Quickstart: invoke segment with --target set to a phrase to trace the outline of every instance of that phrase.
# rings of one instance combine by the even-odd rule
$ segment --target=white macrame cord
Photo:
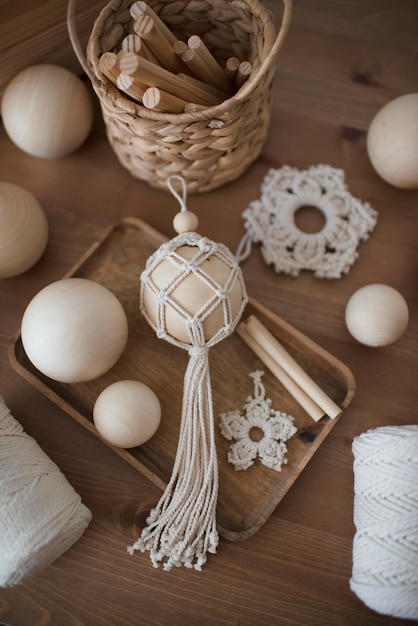
[[[91,513],[60,470],[39,446],[35,440],[24,432],[22,427],[14,418],[0,395],[0,587],[10,587],[21,583],[37,573],[60,556],[79,539],[91,520]]]
[[[167,185],[172,195],[176,198],[180,205],[181,211],[187,211],[187,207],[186,203],[187,199],[187,186],[185,181],[183,177],[177,175],[173,175],[168,178]],[[182,192],[182,196],[177,192],[174,186],[174,181],[180,182]]]
[[[353,567],[350,587],[367,606],[381,614],[418,620],[418,425],[384,426],[363,433],[353,440],[354,466],[354,520],[356,531],[353,543]]]

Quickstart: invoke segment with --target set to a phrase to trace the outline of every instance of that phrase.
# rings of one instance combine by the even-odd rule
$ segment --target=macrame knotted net
[[[152,510],[140,537],[129,550],[149,551],[152,563],[157,568],[162,562],[165,570],[182,565],[200,570],[206,559],[207,552],[215,553],[219,540],[216,524],[216,511],[218,491],[218,471],[214,429],[214,416],[208,354],[211,347],[232,333],[244,310],[247,298],[241,271],[232,253],[222,244],[216,243],[193,232],[186,232],[165,243],[149,258],[141,278],[141,310],[158,337],[188,351],[190,357],[184,380],[183,401],[178,448],[171,477],[157,506]]]
[[[275,270],[293,276],[298,276],[302,270],[311,270],[318,278],[339,278],[349,271],[358,256],[357,248],[360,242],[367,240],[376,225],[377,213],[370,205],[352,196],[346,184],[343,170],[322,164],[301,171],[288,165],[278,169],[270,169],[262,182],[260,198],[250,203],[243,213],[244,225],[246,232],[235,255],[240,263],[250,255],[252,243],[260,243],[262,256],[267,264],[274,266]],[[326,225],[318,232],[310,233],[302,231],[296,224],[295,217],[298,211],[305,206],[316,207],[323,215]]]

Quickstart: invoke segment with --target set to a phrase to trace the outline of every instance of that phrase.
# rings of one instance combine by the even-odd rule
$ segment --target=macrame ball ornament
[[[210,348],[233,332],[247,303],[246,291],[241,271],[236,259],[226,246],[212,241],[187,228],[197,228],[197,218],[185,208],[186,186],[182,177],[172,176],[168,182],[168,186],[181,205],[181,213],[176,216],[174,224],[179,233],[177,237],[162,245],[148,260],[141,277],[141,311],[158,336],[179,347],[188,350],[190,358],[185,375],[182,412],[178,447],[171,478],[157,506],[152,510],[140,537],[128,550],[132,554],[134,550],[149,551],[153,564],[156,568],[162,563],[165,570],[182,565],[200,570],[206,559],[207,552],[215,553],[219,540],[216,524],[216,510],[218,491],[218,471],[214,429],[214,417],[208,355]],[[181,182],[183,189],[182,198],[174,189],[171,182],[176,179]]]
[[[141,278],[143,311],[150,324],[155,328],[158,336],[187,349],[191,345],[197,347],[212,345],[231,332],[232,325],[241,309],[243,297],[243,285],[236,262],[227,248],[195,233],[185,232],[166,244],[154,255]]]

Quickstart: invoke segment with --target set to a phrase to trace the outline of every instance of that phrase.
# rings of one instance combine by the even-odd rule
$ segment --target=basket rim
[[[71,43],[81,65],[92,83],[94,89],[104,90],[109,100],[124,114],[129,113],[145,119],[157,121],[167,121],[171,123],[184,123],[202,121],[217,118],[221,119],[229,116],[231,109],[238,107],[249,99],[275,60],[277,55],[285,40],[289,29],[292,12],[292,0],[282,0],[283,6],[283,14],[277,34],[271,19],[271,12],[263,5],[261,0],[242,0],[264,23],[267,33],[265,44],[269,49],[266,57],[249,79],[229,98],[216,105],[195,112],[171,113],[150,110],[127,96],[114,85],[100,70],[98,64],[100,57],[103,53],[99,44],[100,30],[94,41],[92,36],[99,27],[120,8],[123,0],[111,0],[104,6],[95,20],[88,42],[86,56],[82,50],[76,32],[75,21],[76,0],[69,0],[67,14],[67,25]],[[127,110],[116,104],[119,102],[128,103]]]

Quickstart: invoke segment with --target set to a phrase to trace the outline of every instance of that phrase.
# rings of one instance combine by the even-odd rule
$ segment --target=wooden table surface
[[[290,33],[278,60],[274,89],[274,108],[270,131],[262,156],[240,180],[211,193],[189,197],[189,208],[199,214],[200,232],[235,249],[243,233],[242,212],[260,193],[260,183],[269,168],[288,164],[302,169],[321,162],[344,169],[351,192],[378,210],[378,223],[368,242],[359,245],[359,258],[349,273],[340,280],[320,280],[307,271],[297,278],[279,275],[264,264],[257,246],[242,267],[249,293],[346,364],[352,371],[358,387],[352,403],[265,525],[252,538],[238,543],[221,539],[217,556],[211,556],[202,573],[180,569],[168,573],[153,569],[147,555],[128,556],[125,547],[137,537],[136,513],[155,503],[160,493],[156,487],[17,374],[9,364],[8,349],[27,303],[41,288],[62,277],[93,242],[124,216],[138,216],[167,236],[172,236],[171,220],[178,207],[172,197],[132,177],[119,164],[107,141],[98,106],[94,129],[83,147],[63,159],[43,160],[22,153],[0,129],[0,178],[31,190],[44,207],[50,224],[50,239],[42,260],[22,276],[0,281],[0,391],[14,416],[58,465],[93,513],[93,520],[81,539],[54,563],[24,585],[0,591],[0,620],[13,626],[236,625],[363,625],[400,624],[402,620],[382,616],[368,609],[348,588],[352,565],[353,515],[352,438],[372,427],[418,423],[417,349],[418,339],[418,193],[389,187],[372,169],[366,153],[366,131],[375,112],[389,100],[404,93],[417,92],[418,3],[411,0],[296,0]],[[392,346],[372,350],[352,340],[344,324],[345,305],[353,292],[367,283],[387,283],[402,292],[410,307],[410,324],[404,336]],[[279,0],[265,2],[279,16]]]

